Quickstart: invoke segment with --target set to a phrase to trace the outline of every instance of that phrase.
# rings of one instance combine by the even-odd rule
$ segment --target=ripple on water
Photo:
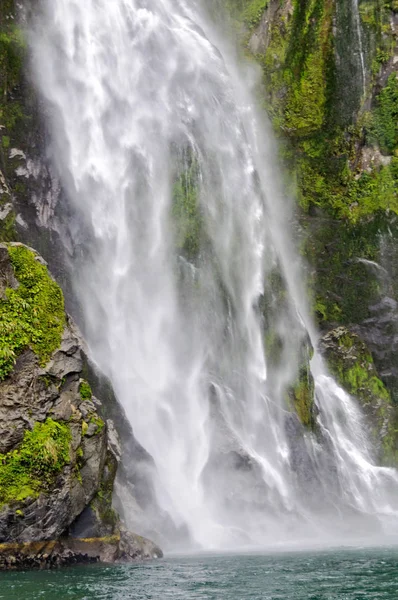
[[[136,565],[98,566],[79,567],[49,572],[4,573],[0,575],[0,600],[128,600],[306,600],[398,600],[398,549],[368,549],[363,550],[344,550],[314,553],[303,553],[267,555],[194,556],[165,559],[161,561]]]

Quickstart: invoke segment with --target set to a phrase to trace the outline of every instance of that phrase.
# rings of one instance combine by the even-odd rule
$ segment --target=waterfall
[[[289,388],[297,378],[310,339],[316,348],[317,336],[309,316],[301,260],[295,247],[292,210],[279,181],[275,145],[265,116],[255,107],[254,92],[258,77],[255,68],[239,64],[227,42],[212,25],[198,0],[47,0],[31,34],[35,78],[44,100],[52,134],[50,151],[65,191],[63,234],[73,249],[71,261],[76,293],[83,310],[84,330],[94,361],[109,378],[139,442],[153,459],[151,478],[158,514],[149,518],[143,505],[138,522],[127,493],[123,497],[125,515],[137,532],[148,533],[151,518],[156,518],[156,534],[172,548],[182,530],[191,548],[219,549],[313,542],[331,543],[368,534],[380,536],[398,526],[397,471],[375,466],[358,404],[336,385],[316,352],[311,364],[316,390],[318,436],[303,428],[287,400]],[[272,360],[273,340],[278,339],[279,360]],[[135,462],[135,456],[124,456],[124,461]]]
[[[362,88],[363,100],[366,96],[366,71],[364,53],[363,37],[362,36],[361,19],[359,9],[359,0],[352,0],[352,8],[358,46],[359,60],[361,72]]]

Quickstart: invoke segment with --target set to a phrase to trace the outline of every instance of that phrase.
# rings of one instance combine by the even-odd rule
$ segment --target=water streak
[[[359,9],[359,0],[352,0],[352,7],[357,39],[360,65],[361,70],[361,74],[362,88],[363,98],[367,97],[366,96],[366,84],[367,80],[366,75],[365,59],[364,55],[363,40],[361,23],[361,19]]]

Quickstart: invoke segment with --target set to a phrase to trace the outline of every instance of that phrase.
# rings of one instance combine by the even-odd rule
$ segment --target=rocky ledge
[[[120,520],[112,506],[113,487],[120,455],[118,438],[112,422],[101,418],[101,402],[92,395],[90,385],[82,376],[84,361],[83,346],[79,332],[65,311],[62,292],[50,275],[43,260],[32,250],[21,244],[0,244],[0,569],[33,566],[45,567],[79,562],[133,560],[161,556],[161,551],[149,541],[123,530]]]
[[[53,541],[31,542],[18,544],[14,543],[0,544],[0,568],[4,570],[25,569],[46,569],[79,564],[85,564],[101,562],[106,563],[126,563],[134,561],[161,558],[163,555],[161,550],[149,540],[128,532],[100,538],[66,538]]]

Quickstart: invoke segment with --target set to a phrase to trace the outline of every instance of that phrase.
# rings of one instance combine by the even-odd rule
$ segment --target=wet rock
[[[388,388],[394,399],[398,401],[398,364],[396,360],[396,356],[398,351],[398,304],[392,297],[384,296],[379,301],[372,304],[369,308],[370,316],[360,325],[353,329],[364,341],[371,351],[378,369],[381,378]]]
[[[154,544],[145,538],[123,531],[122,534],[99,538],[66,538],[59,540],[41,542],[15,543],[0,544],[0,570],[45,569],[57,568],[70,565],[96,563],[122,563],[159,558],[163,556],[162,551]]]
[[[383,464],[395,466],[398,464],[398,410],[391,400],[390,394],[380,378],[371,354],[365,342],[353,331],[346,327],[341,326],[325,334],[321,339],[319,345],[320,351],[326,360],[330,370],[341,386],[361,403],[367,420],[370,435],[374,443],[379,461]]]

